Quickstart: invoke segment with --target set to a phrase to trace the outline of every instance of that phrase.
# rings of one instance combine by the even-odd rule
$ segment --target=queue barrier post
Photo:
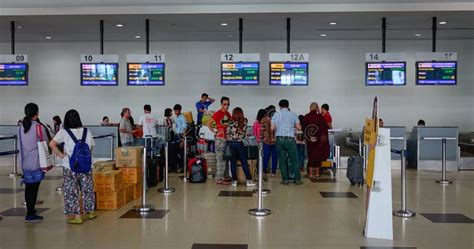
[[[164,183],[164,187],[159,189],[158,188],[158,192],[165,194],[169,194],[175,192],[175,189],[169,187],[169,164],[168,145],[168,141],[165,145],[165,170]]]
[[[271,215],[271,210],[263,207],[263,192],[262,194],[263,186],[263,149],[262,142],[260,142],[259,151],[259,156],[258,169],[259,173],[258,190],[258,207],[253,209],[250,209],[249,212],[250,215],[259,217]]]
[[[401,164],[401,209],[393,212],[393,215],[397,217],[408,218],[414,217],[417,214],[414,212],[406,209],[406,161],[405,157],[406,151],[402,149],[400,152]]]
[[[146,203],[147,180],[146,167],[147,150],[146,145],[143,150],[143,171],[142,178],[143,176],[142,185],[142,201],[141,205],[134,206],[134,210],[138,212],[144,213],[154,211],[155,207],[152,205]]]
[[[186,135],[184,135],[184,139],[183,154],[183,176],[179,178],[181,178],[183,182],[187,182],[188,181],[187,170],[187,139]]]
[[[441,146],[442,152],[441,150],[442,157],[441,162],[442,160],[442,175],[440,180],[437,180],[435,181],[441,185],[448,185],[452,183],[452,181],[447,179],[446,173],[447,163],[446,150],[447,152],[446,146],[447,148],[447,140],[456,140],[456,138],[454,137],[424,137],[421,139],[426,140],[441,140]]]

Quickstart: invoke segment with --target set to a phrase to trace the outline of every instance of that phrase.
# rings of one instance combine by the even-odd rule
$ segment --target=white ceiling
[[[295,40],[340,39],[380,39],[381,35],[380,27],[382,17],[386,17],[388,26],[387,39],[431,39],[431,25],[433,16],[437,16],[439,21],[443,20],[448,21],[448,25],[439,25],[438,39],[474,39],[474,12],[392,12],[388,13],[324,13],[258,14],[204,14],[182,15],[151,15],[63,16],[20,16],[10,17],[0,16],[0,42],[10,42],[10,21],[14,21],[23,28],[16,30],[16,41],[21,42],[58,41],[99,41],[99,19],[105,19],[105,41],[133,41],[135,35],[140,35],[144,38],[144,29],[145,19],[149,17],[151,24],[151,40],[164,41],[209,41],[238,40],[238,20],[241,16],[244,20],[244,40],[284,40],[286,36],[286,17],[292,18],[292,29],[291,38]],[[331,21],[337,21],[338,25],[334,26],[327,24]],[[125,24],[123,28],[115,27],[117,23]],[[46,40],[44,36],[52,36],[53,40]],[[422,37],[415,37],[414,33],[420,33]],[[224,27],[219,24],[227,22],[228,26]],[[326,38],[320,37],[322,33],[327,34]]]

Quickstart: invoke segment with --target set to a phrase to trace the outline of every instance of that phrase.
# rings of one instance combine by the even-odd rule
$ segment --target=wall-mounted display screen
[[[416,85],[457,85],[457,61],[417,61],[416,64]]]
[[[366,62],[366,86],[390,85],[397,86],[406,84],[406,62]]]
[[[114,86],[118,85],[118,63],[81,63],[81,85],[86,86]]]
[[[306,62],[270,62],[270,77],[269,81],[271,86],[272,85],[304,86],[308,85],[308,72],[309,64]]]
[[[0,85],[13,85],[17,86],[28,85],[28,64],[24,63],[0,63]]]
[[[259,85],[259,62],[221,62],[221,85]]]
[[[146,86],[159,86],[165,84],[165,63],[128,63],[127,68],[127,85]]]

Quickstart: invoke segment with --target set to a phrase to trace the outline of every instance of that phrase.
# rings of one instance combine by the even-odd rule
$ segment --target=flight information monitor
[[[259,62],[221,62],[221,85],[259,85]]]
[[[81,63],[81,85],[86,86],[114,86],[118,85],[118,63]]]
[[[21,86],[28,85],[28,64],[24,63],[1,63],[0,66],[0,85],[8,85]]]
[[[457,85],[457,61],[417,61],[416,64],[416,85]]]
[[[366,62],[366,85],[369,86],[390,85],[397,86],[406,84],[406,62]]]
[[[159,86],[165,84],[165,63],[128,63],[127,70],[127,79],[128,85],[145,86]]]
[[[270,85],[304,86],[308,85],[308,72],[309,64],[306,62],[270,62]]]

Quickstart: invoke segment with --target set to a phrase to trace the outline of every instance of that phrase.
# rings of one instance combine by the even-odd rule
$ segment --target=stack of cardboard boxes
[[[96,192],[97,210],[114,210],[119,209],[130,202],[141,197],[142,193],[143,171],[143,147],[122,147],[115,149],[116,161],[96,162],[94,165],[94,188]]]

